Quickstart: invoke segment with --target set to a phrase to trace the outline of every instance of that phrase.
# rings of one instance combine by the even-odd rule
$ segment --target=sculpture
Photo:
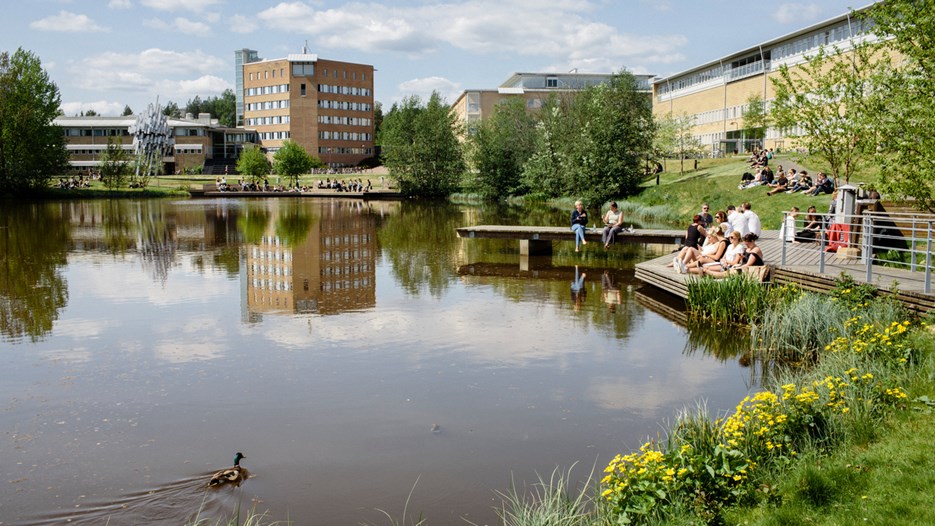
[[[147,110],[139,115],[135,124],[130,126],[129,133],[134,136],[133,143],[135,154],[137,159],[135,180],[143,186],[148,178],[161,172],[162,166],[162,158],[170,154],[174,143],[168,123],[167,116],[163,114],[157,98],[155,105],[149,104]]]

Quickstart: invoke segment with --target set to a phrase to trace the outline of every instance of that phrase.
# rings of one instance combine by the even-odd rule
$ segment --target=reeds
[[[768,287],[751,276],[744,274],[735,274],[722,279],[692,278],[687,285],[688,289],[687,304],[693,315],[710,319],[715,322],[755,324],[766,309],[768,301]]]
[[[528,491],[518,489],[514,480],[508,492],[497,492],[503,501],[497,512],[503,526],[582,526],[598,524],[597,517],[587,509],[590,501],[589,491],[592,486],[593,470],[586,481],[575,488],[571,486],[572,482],[571,471],[573,467],[564,472],[557,468],[553,470],[547,481],[538,475],[538,482],[531,485]]]

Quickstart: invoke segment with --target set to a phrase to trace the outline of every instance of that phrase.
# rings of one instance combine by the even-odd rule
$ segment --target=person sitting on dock
[[[575,209],[572,213],[571,218],[571,228],[575,235],[575,252],[579,252],[581,244],[587,244],[585,237],[585,232],[588,221],[587,211],[584,209],[582,201],[579,200],[575,202]]]
[[[683,274],[688,273],[691,268],[696,268],[706,263],[715,263],[720,261],[723,257],[728,245],[728,241],[724,238],[720,227],[713,227],[707,230],[707,239],[703,246],[699,249],[687,247],[681,251],[679,256],[674,261],[674,265],[676,272]]]
[[[617,202],[611,202],[610,207],[603,217],[604,227],[602,233],[602,240],[605,249],[609,249],[610,245],[615,243],[616,234],[623,229],[623,213],[618,210]]]
[[[733,230],[728,237],[728,244],[724,252],[723,256],[719,261],[703,263],[699,266],[688,268],[688,271],[693,274],[702,274],[708,269],[719,271],[725,271],[733,266],[738,266],[742,265],[744,261],[745,247],[742,241],[742,237],[739,232]]]
[[[808,243],[816,241],[822,230],[823,226],[823,219],[817,214],[817,210],[815,206],[810,206],[807,210],[804,228],[796,234],[793,242],[800,243]]]
[[[733,266],[725,271],[721,271],[707,267],[703,267],[702,274],[717,277],[724,277],[728,272],[735,273],[743,272],[746,269],[754,267],[761,267],[765,265],[764,257],[761,248],[755,244],[759,236],[751,233],[743,237],[743,243],[745,246],[745,251],[743,257],[743,264],[738,266]]]
[[[685,239],[682,247],[674,259],[672,263],[666,265],[666,267],[674,267],[678,270],[681,270],[676,260],[683,260],[686,256],[689,250],[695,250],[699,249],[703,241],[706,240],[707,232],[703,225],[704,221],[700,214],[693,215],[692,223],[688,226]]]

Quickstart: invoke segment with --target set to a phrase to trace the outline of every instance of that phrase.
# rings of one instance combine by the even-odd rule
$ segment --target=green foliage
[[[499,493],[502,503],[497,510],[502,526],[532,526],[539,525],[562,526],[584,526],[595,523],[587,507],[589,486],[586,482],[576,489],[572,487],[571,468],[566,472],[559,471],[556,467],[547,481],[539,475],[538,480],[529,490],[518,490],[514,481],[508,493]]]
[[[233,127],[237,124],[235,123],[236,115],[236,97],[232,89],[227,89],[222,93],[220,97],[210,97],[202,100],[198,95],[188,101],[185,108],[184,113],[190,113],[196,117],[201,113],[208,113],[218,119],[220,126]]]
[[[245,145],[236,165],[238,172],[248,177],[254,182],[270,173],[271,164],[265,153],[256,145]]]
[[[900,54],[899,67],[886,70],[878,77],[881,87],[872,101],[873,128],[880,145],[875,152],[881,167],[880,188],[898,198],[911,198],[913,205],[920,209],[935,213],[935,180],[930,175],[935,169],[935,135],[931,134],[935,126],[935,109],[930,96],[935,92],[935,4],[930,0],[889,0],[877,3],[866,12],[866,16],[874,21],[873,31]]]
[[[382,142],[384,162],[389,169],[390,174],[399,184],[400,191],[406,196],[433,198],[446,197],[458,189],[465,170],[462,146],[457,137],[461,133],[456,119],[437,92],[433,93],[424,106],[418,96],[407,97],[401,103],[395,103],[383,121]]]
[[[769,292],[767,286],[752,276],[743,273],[730,275],[723,279],[695,278],[690,279],[687,284],[688,292],[686,303],[693,315],[711,319],[716,322],[754,323],[760,319],[769,300]]]
[[[533,195],[539,195],[547,198],[565,195],[577,195],[576,188],[566,194],[566,190],[570,186],[564,177],[565,155],[564,147],[570,140],[567,136],[568,125],[565,117],[569,109],[569,100],[550,97],[540,110],[536,131],[534,152],[524,165],[522,177],[523,182]]]
[[[842,177],[846,183],[859,164],[866,161],[874,146],[872,129],[873,121],[869,101],[875,100],[877,83],[871,81],[888,69],[889,59],[878,55],[875,47],[856,43],[850,51],[842,52],[836,48],[830,53],[823,47],[804,63],[790,69],[787,65],[780,66],[778,77],[772,78],[775,94],[771,114],[777,126],[786,130],[801,129],[803,133],[789,135],[813,154],[826,160],[830,167],[830,175],[836,180]]]
[[[130,169],[133,161],[131,154],[122,147],[122,143],[109,137],[107,148],[101,155],[100,164],[100,174],[102,182],[106,188],[113,190],[126,184],[127,179],[130,173]]]
[[[748,98],[742,112],[745,138],[761,140],[765,138],[766,129],[769,125],[769,117],[765,107],[765,102],[760,94],[756,93],[752,93]]]
[[[182,117],[182,112],[178,105],[174,101],[169,101],[163,109],[162,113],[168,117],[177,119]]]
[[[52,124],[53,119],[60,114],[60,93],[55,83],[51,81],[37,56],[20,48],[11,55],[5,51],[0,54],[0,194],[18,194],[47,188],[52,176],[63,173],[68,165],[68,154],[65,148],[65,139],[61,128]]]
[[[686,157],[691,157],[700,153],[703,149],[702,145],[692,132],[694,125],[695,118],[683,111],[679,116],[670,112],[657,118],[655,122],[655,133],[653,141],[653,157],[660,158],[678,158],[680,162],[680,174],[684,174],[684,161]]]
[[[489,199],[494,199],[526,193],[522,182],[522,168],[535,150],[536,128],[536,119],[526,110],[524,98],[512,98],[500,103],[490,117],[483,119],[469,139],[471,160],[476,172],[473,177],[472,186],[474,191]]]
[[[273,154],[273,170],[278,174],[289,179],[292,186],[297,186],[300,175],[309,173],[312,169],[323,165],[320,160],[315,157],[310,156],[302,146],[290,140],[284,140],[282,146]]]
[[[125,107],[121,115],[122,116],[131,116],[133,115],[133,111],[129,105],[125,105]]]

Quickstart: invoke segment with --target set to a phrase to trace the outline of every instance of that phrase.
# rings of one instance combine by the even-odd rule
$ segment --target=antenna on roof
[[[577,74],[578,73],[578,69],[577,67],[570,69],[568,73],[573,73]]]
[[[308,42],[306,39],[303,48],[303,54],[308,54]]]

